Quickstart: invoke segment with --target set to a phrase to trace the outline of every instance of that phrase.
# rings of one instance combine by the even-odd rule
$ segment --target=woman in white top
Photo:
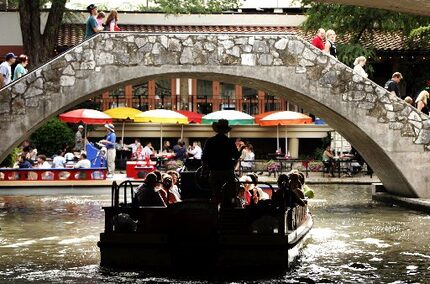
[[[356,58],[353,64],[354,64],[354,70],[353,68],[354,73],[355,73],[365,78],[369,77],[368,76],[368,75],[365,71],[363,67],[366,63],[366,58],[363,56],[361,56]]]
[[[416,106],[416,107],[418,110],[418,111],[426,113],[425,109],[424,111],[422,110],[427,108],[427,101],[429,98],[429,94],[427,91],[423,90],[424,91],[421,91],[417,97],[416,102],[415,100]]]

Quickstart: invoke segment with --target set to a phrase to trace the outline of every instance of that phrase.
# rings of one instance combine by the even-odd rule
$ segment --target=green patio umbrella
[[[254,117],[245,113],[239,111],[231,110],[220,110],[222,111],[218,111],[210,113],[206,115],[202,118],[202,124],[213,124],[211,123],[216,122],[220,119],[224,119],[228,120],[230,126],[231,125],[250,125],[254,124]]]

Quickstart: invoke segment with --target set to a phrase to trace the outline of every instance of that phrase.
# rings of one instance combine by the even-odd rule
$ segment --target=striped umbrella
[[[202,124],[213,124],[211,123],[216,122],[220,119],[225,119],[229,121],[229,125],[249,125],[254,124],[254,117],[245,113],[239,111],[231,110],[222,110],[220,111],[212,112],[212,113],[205,115],[202,119]]]

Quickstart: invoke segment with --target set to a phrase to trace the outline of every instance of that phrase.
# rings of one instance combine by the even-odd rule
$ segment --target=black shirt
[[[384,87],[386,89],[390,92],[394,91],[396,95],[396,96],[400,98],[400,91],[398,85],[395,81],[391,80],[390,80],[388,81],[387,81]]]
[[[218,134],[208,139],[204,147],[202,157],[203,162],[207,163],[210,170],[233,170],[235,165],[236,160],[238,159],[240,154],[236,147],[235,143],[233,141],[223,134]]]
[[[337,51],[336,44],[334,42],[330,41],[328,41],[330,45],[329,51],[331,55],[337,58]]]

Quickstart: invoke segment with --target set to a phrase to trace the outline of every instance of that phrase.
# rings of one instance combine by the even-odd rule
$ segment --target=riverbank
[[[44,180],[32,181],[26,180],[22,181],[20,180],[0,181],[0,189],[29,188],[46,188],[50,187],[63,188],[100,187],[110,187],[113,181],[116,181],[118,184],[126,180],[133,180],[132,178],[128,178],[124,173],[118,173],[113,176],[115,177],[102,180],[76,180],[72,181],[66,180]],[[311,184],[367,184],[378,183],[381,181],[375,176],[371,177],[368,175],[361,174],[351,177],[345,175],[332,177],[327,174],[323,174],[318,172],[310,172],[306,178],[306,183]],[[259,176],[259,181],[276,184],[278,176],[270,175],[264,173]]]
[[[395,205],[410,209],[426,213],[430,213],[430,199],[418,198],[414,198],[402,197],[391,194],[380,190],[381,185],[374,183],[372,193],[372,200],[380,202],[391,206]]]

